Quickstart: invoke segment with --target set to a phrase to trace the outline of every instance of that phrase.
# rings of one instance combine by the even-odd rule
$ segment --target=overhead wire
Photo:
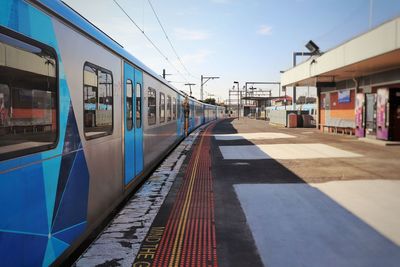
[[[125,10],[117,1],[118,0],[112,0],[136,27],[145,37],[150,43],[158,52],[180,75],[183,78],[188,82],[187,78],[182,74],[161,50],[150,38],[145,32],[132,18]]]
[[[148,2],[159,24],[165,36],[165,37],[178,60],[189,76],[192,76],[193,78],[197,78],[191,74],[184,64],[181,58],[178,54],[167,33],[164,27],[163,26],[161,21],[152,3],[151,4],[151,0],[148,0]]]
[[[188,82],[180,81],[168,81],[171,83],[185,84]]]

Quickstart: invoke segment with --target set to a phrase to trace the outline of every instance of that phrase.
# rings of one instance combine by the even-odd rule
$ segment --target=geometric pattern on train
[[[3,13],[0,8],[0,21],[2,25],[49,45],[56,49],[60,62],[59,96],[60,102],[60,128],[59,137],[64,137],[57,146],[63,148],[58,151],[64,155],[49,156],[53,151],[38,153],[26,156],[32,164],[3,174],[0,180],[0,257],[2,266],[47,266],[60,256],[85,229],[87,222],[87,208],[89,189],[89,174],[83,150],[74,113],[70,99],[69,90],[62,67],[61,57],[50,17],[23,1],[19,0],[3,0],[2,5],[11,7],[2,10],[11,10],[11,13]]]
[[[72,106],[69,111],[67,125],[65,133],[64,151],[69,152],[62,157],[51,159],[40,164],[36,164],[18,171],[11,172],[7,179],[0,181],[0,201],[1,205],[0,238],[0,257],[4,266],[37,266],[48,265],[61,255],[84,230],[86,226],[89,179],[89,174],[79,135],[79,134]],[[55,181],[51,186],[51,180]],[[8,226],[13,226],[11,230]]]
[[[73,109],[71,104],[68,116],[68,120],[65,135],[64,148],[59,175],[51,225],[51,232],[53,237],[67,244],[71,244],[85,229],[86,225],[89,187],[89,174],[83,150]]]

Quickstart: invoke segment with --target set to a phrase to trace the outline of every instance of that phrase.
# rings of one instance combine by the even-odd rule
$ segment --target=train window
[[[141,128],[141,115],[142,117],[141,110],[141,100],[142,102],[141,93],[141,85],[142,84],[138,83],[136,85],[136,128]]]
[[[160,92],[160,105],[159,109],[160,123],[166,122],[165,121],[165,96],[164,94]]]
[[[85,63],[84,68],[84,88],[83,92],[84,98],[84,131],[86,139],[91,139],[111,134],[113,130],[113,80],[111,72],[89,63]]]
[[[171,97],[169,96],[167,96],[167,121],[171,121]]]
[[[172,111],[172,116],[173,118],[171,119],[176,120],[176,109],[177,107],[176,98],[173,98]]]
[[[153,125],[156,124],[156,90],[152,88],[149,87],[148,90],[148,123],[149,125]]]
[[[131,80],[129,78],[126,82],[126,124],[127,130],[132,130],[133,126],[133,85]]]
[[[54,148],[56,146],[58,133],[58,106],[57,65],[56,54],[49,48],[23,37],[16,39],[7,35],[0,33],[0,160],[5,160],[10,158]]]
[[[200,116],[198,117],[202,116],[202,107],[199,105],[195,106],[197,107],[196,114],[196,116]]]

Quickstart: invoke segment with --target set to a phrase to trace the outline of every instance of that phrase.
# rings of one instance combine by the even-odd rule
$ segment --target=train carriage
[[[65,258],[117,207],[184,136],[184,120],[182,106],[185,96],[124,50],[121,46],[60,1],[46,0],[39,1],[1,0],[0,19],[0,256],[3,266],[46,266]],[[200,125],[222,115],[221,108],[205,104],[190,98],[190,132]]]

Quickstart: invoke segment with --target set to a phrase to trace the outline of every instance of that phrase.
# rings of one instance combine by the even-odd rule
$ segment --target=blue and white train
[[[184,136],[184,117],[182,106],[185,96],[127,52],[119,45],[90,23],[59,0],[0,0],[0,266],[46,266],[60,261],[70,255],[95,228],[117,207]],[[203,124],[222,116],[224,108],[205,104],[190,98],[190,131]]]

